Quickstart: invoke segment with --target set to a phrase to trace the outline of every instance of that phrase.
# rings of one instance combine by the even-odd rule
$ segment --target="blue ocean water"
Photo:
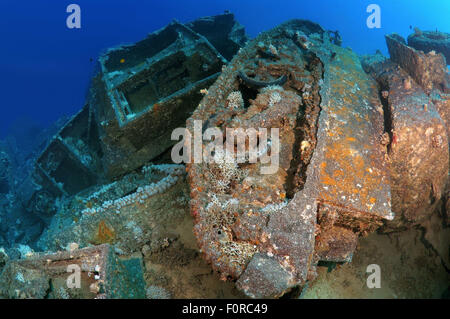
[[[326,29],[339,30],[343,38],[343,46],[348,46],[358,53],[373,53],[378,49],[387,54],[384,35],[393,32],[406,36],[412,32],[410,28],[416,26],[424,30],[436,30],[450,32],[450,1],[446,0],[296,0],[194,0],[186,1],[168,0],[162,1],[124,0],[38,0],[0,0],[0,37],[1,41],[0,60],[0,90],[1,98],[0,137],[4,137],[19,119],[26,118],[28,123],[34,122],[38,125],[46,126],[62,116],[73,114],[83,106],[85,95],[97,56],[106,48],[124,43],[132,43],[170,22],[174,18],[182,22],[193,20],[201,16],[218,14],[230,10],[252,38],[260,32],[267,30],[288,19],[295,18],[309,19],[319,23]],[[68,29],[66,25],[66,7],[74,2],[81,7],[81,29]],[[369,29],[365,23],[369,15],[366,11],[367,6],[374,3],[381,7],[381,29]]]

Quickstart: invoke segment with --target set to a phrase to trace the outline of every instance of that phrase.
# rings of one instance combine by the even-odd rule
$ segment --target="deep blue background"
[[[301,18],[313,20],[328,29],[339,30],[344,40],[343,46],[351,46],[356,53],[374,53],[377,48],[387,55],[384,34],[394,32],[407,36],[410,32],[410,25],[428,29],[450,32],[450,0],[444,0],[311,0],[208,0],[188,0],[184,1],[168,0],[158,1],[146,0],[25,0],[0,0],[0,137],[4,136],[12,123],[25,116],[41,125],[47,125],[64,114],[73,114],[82,107],[94,64],[89,58],[95,59],[106,48],[124,43],[132,43],[141,39],[148,33],[162,27],[175,18],[182,22],[193,20],[201,16],[218,14],[226,10],[232,11],[251,37],[290,18]],[[82,11],[82,27],[79,31],[66,28],[66,7],[72,3],[80,4]],[[371,2],[382,6],[382,29],[368,29],[366,25],[366,8]]]

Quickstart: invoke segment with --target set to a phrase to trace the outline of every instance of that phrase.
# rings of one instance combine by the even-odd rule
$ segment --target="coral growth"
[[[233,153],[227,151],[221,150],[216,150],[212,162],[208,164],[209,166],[209,171],[208,171],[212,185],[213,185],[213,190],[218,193],[225,193],[230,186],[232,182],[236,182],[243,178],[245,173],[244,171],[240,170],[236,160]]]
[[[109,200],[104,202],[99,206],[91,208],[88,207],[81,212],[84,214],[93,214],[107,210],[112,210],[119,214],[122,208],[135,203],[142,203],[147,198],[164,192],[176,183],[181,175],[183,175],[185,170],[183,165],[174,165],[165,164],[161,165],[152,165],[146,166],[142,169],[142,173],[148,177],[152,172],[157,171],[163,172],[168,175],[157,182],[143,187],[139,187],[134,193],[115,200]],[[97,195],[106,191],[112,187],[111,184],[104,187],[104,189],[98,192]],[[96,194],[92,194],[89,198],[92,198]]]
[[[239,109],[244,107],[244,101],[242,95],[240,91],[234,91],[230,93],[227,98],[227,107],[231,109]]]
[[[152,285],[153,286],[149,286],[146,290],[146,295],[147,299],[171,299],[171,295],[170,292],[165,289],[161,287]]]

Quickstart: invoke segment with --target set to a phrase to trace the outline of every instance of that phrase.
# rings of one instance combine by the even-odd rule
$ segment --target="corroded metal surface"
[[[196,219],[195,232],[200,246],[206,258],[223,276],[237,279],[237,287],[252,297],[277,297],[296,285],[301,285],[315,277],[315,265],[319,260],[336,261],[349,261],[356,245],[357,235],[368,233],[381,225],[382,220],[393,218],[390,208],[390,188],[384,165],[384,150],[378,139],[383,132],[383,115],[376,84],[363,70],[356,55],[350,51],[330,44],[327,33],[318,26],[309,22],[293,20],[259,36],[239,52],[208,92],[187,124],[193,134],[195,119],[204,121],[207,127],[219,127],[224,131],[226,127],[280,128],[280,167],[274,175],[263,175],[258,172],[259,164],[245,164],[237,168],[245,173],[243,178],[226,182],[230,186],[221,192],[211,187],[220,176],[214,176],[214,168],[207,164],[189,164],[188,169],[191,188],[191,212]],[[227,108],[227,98],[235,91],[241,92],[245,105],[239,109]],[[264,83],[272,82],[284,76],[288,77],[282,87],[264,87]],[[277,103],[272,103],[274,94],[278,95]]]
[[[418,86],[413,82],[411,91],[405,90],[400,78],[398,77],[390,80],[390,95],[389,102],[392,113],[392,124],[394,130],[393,141],[390,154],[393,195],[392,205],[393,211],[401,214],[405,221],[417,223],[427,217],[433,206],[441,197],[448,177],[449,157],[447,136],[445,123],[441,118],[434,105]],[[401,222],[400,218],[395,220],[396,223]]]
[[[232,57],[247,38],[243,28],[234,18],[234,14],[227,14],[202,18],[186,25],[175,21],[163,28],[150,34],[143,40],[131,45],[124,45],[117,48],[110,49],[99,58],[99,72],[94,76],[84,108],[78,113],[60,130],[42,153],[36,163],[36,182],[54,198],[64,195],[70,196],[99,183],[107,182],[141,167],[156,158],[161,161],[169,161],[164,155],[175,142],[170,139],[173,129],[184,126],[186,119],[190,116],[202,97],[201,90],[211,85],[220,73],[222,65],[228,61],[223,56]],[[217,49],[212,43],[221,44]]]
[[[101,71],[95,78],[85,107],[66,124],[42,154],[36,166],[37,180],[43,188],[33,194],[30,204],[51,216],[57,208],[48,207],[54,197],[67,196],[48,230],[41,237],[39,245],[57,250],[74,241],[82,245],[106,243],[114,244],[122,253],[134,251],[150,240],[164,237],[161,230],[181,219],[188,201],[185,197],[184,165],[146,165],[150,160],[162,163],[169,161],[173,129],[186,125],[194,140],[186,139],[184,145],[194,150],[199,147],[203,156],[211,150],[195,140],[198,133],[206,140],[206,129],[216,128],[228,139],[226,129],[233,128],[258,131],[259,154],[279,161],[267,163],[238,162],[223,152],[213,153],[214,162],[191,162],[187,165],[191,213],[195,220],[194,231],[202,254],[224,280],[234,279],[239,290],[252,298],[279,297],[296,286],[302,286],[316,277],[316,267],[319,262],[350,262],[359,238],[384,225],[390,231],[421,224],[440,201],[448,179],[449,153],[449,77],[443,57],[433,52],[425,54],[410,47],[397,34],[386,36],[392,60],[377,55],[360,60],[351,50],[340,48],[340,36],[308,21],[292,20],[260,35],[236,53],[245,40],[243,29],[229,13],[184,24],[175,21],[136,44],[110,50],[100,58]],[[127,266],[118,261],[106,245],[73,252],[61,252],[51,256],[39,256],[10,264],[10,269],[22,269],[45,298],[52,276],[62,281],[61,267],[74,260],[95,265],[104,272],[95,271],[104,281],[105,292],[95,297],[122,297],[121,278],[108,280],[108,274],[118,271],[128,275]],[[262,129],[267,129],[268,144],[264,143]],[[88,276],[89,287],[96,283]],[[272,163],[274,170],[264,174]],[[131,265],[138,273],[140,265]],[[443,204],[449,205],[448,194]],[[130,290],[136,296],[142,292]]]
[[[114,176],[141,166],[148,161],[163,153],[175,143],[170,138],[172,130],[183,125],[185,120],[193,110],[202,96],[200,90],[211,85],[226,61],[208,40],[181,23],[173,22],[163,29],[151,35],[146,39],[130,47],[123,47],[110,51],[100,59],[107,99],[106,105],[100,105],[99,110],[100,135],[105,154],[104,159],[105,168],[107,176]]]
[[[404,70],[390,60],[381,58],[366,62],[366,68],[379,83],[380,89],[387,93],[382,99],[387,113],[387,120],[391,128],[388,159],[391,178],[392,198],[392,209],[398,216],[393,222],[389,223],[389,228],[397,228],[419,223],[428,218],[443,194],[448,177],[449,156],[447,132],[448,128],[443,118],[448,118],[448,111],[445,107],[444,95],[438,90],[434,89],[430,95],[426,93],[429,88],[428,77],[428,71],[441,68],[437,74],[445,73],[445,66],[432,57],[426,64],[435,63],[430,70],[423,70],[418,66],[411,65],[410,68],[417,67],[414,71],[410,69]],[[418,56],[413,58],[417,61],[429,58],[411,48],[405,48],[402,50],[410,50],[410,54]],[[394,39],[387,37],[388,46]],[[394,47],[404,45],[398,42]],[[419,79],[418,83],[410,77]]]
[[[391,60],[401,66],[424,90],[428,95],[433,88],[448,89],[446,65],[445,57],[441,54],[436,54],[436,52],[432,51],[427,54],[424,53],[406,45],[406,41],[396,33],[392,34],[386,35],[386,40]]]
[[[378,98],[378,90],[375,82],[365,74],[355,54],[339,47],[333,47],[334,58],[325,63],[324,85],[321,91],[322,100],[318,134],[318,142],[314,158],[315,173],[313,175],[317,182],[318,218],[320,227],[316,239],[317,259],[328,261],[341,261],[350,260],[356,244],[354,236],[345,231],[348,229],[357,234],[366,234],[379,227],[384,219],[390,220],[394,218],[390,208],[391,202],[389,179],[384,162],[385,150],[378,140],[383,132],[383,110]],[[340,241],[343,245],[337,249],[336,241]],[[319,54],[326,57],[326,51]],[[329,249],[335,245],[335,251]],[[333,232],[338,236],[330,236]]]
[[[214,176],[214,171],[209,169],[207,164],[189,164],[188,168],[190,175],[192,212],[196,220],[195,232],[207,260],[211,262],[214,269],[219,270],[223,276],[239,277],[254,254],[259,250],[275,255],[274,259],[298,270],[304,282],[311,261],[315,225],[314,202],[308,212],[303,206],[304,216],[298,214],[296,209],[279,210],[287,204],[288,183],[288,171],[300,146],[294,130],[303,130],[304,140],[311,139],[304,130],[307,126],[296,127],[303,103],[302,90],[305,86],[305,97],[311,95],[311,101],[317,86],[314,74],[303,67],[308,62],[293,39],[285,36],[283,28],[279,28],[270,33],[263,34],[239,52],[208,92],[193,115],[188,121],[188,128],[193,131],[194,119],[204,120],[205,126],[214,127],[270,128],[275,127],[280,128],[280,168],[276,174],[260,175],[260,163],[237,169],[245,173],[244,178],[234,183],[224,192],[217,192],[211,187],[220,176]],[[239,72],[244,72],[248,75],[252,74],[259,81],[269,82],[284,75],[290,75],[283,88],[268,87],[260,92],[239,81]],[[231,92],[241,90],[246,106],[238,110],[227,108],[227,98]],[[269,58],[258,58],[260,52],[268,50],[270,44],[279,48],[279,55],[287,58],[275,63]],[[271,105],[271,97],[278,95],[279,99]],[[310,223],[304,223],[301,218],[307,218]],[[273,211],[280,211],[274,218]],[[254,59],[259,63],[255,68]]]
[[[416,28],[414,33],[408,36],[407,42],[409,46],[426,53],[433,51],[437,53],[442,53],[446,57],[446,61],[450,64],[450,34],[448,33],[436,31],[421,31],[420,29]]]
[[[338,206],[344,206],[352,210],[388,219],[392,219],[390,207],[389,181],[386,175],[385,169],[383,149],[379,142],[379,138],[383,132],[382,106],[378,99],[378,89],[375,82],[365,74],[355,54],[336,47],[337,57],[328,63],[325,72],[325,86],[321,92],[323,99],[321,106],[322,110],[319,125],[319,133],[318,156],[323,156],[323,161],[319,164],[319,180],[322,188],[319,192],[319,198],[322,202]]]
[[[96,184],[98,180],[98,172],[102,171],[101,154],[96,127],[96,123],[92,115],[92,108],[87,104],[82,110],[72,117],[72,119],[55,135],[53,139],[45,149],[37,160],[35,173],[36,181],[55,196],[64,195],[72,195],[88,187]]]
[[[447,137],[450,137],[450,94],[446,94],[441,92],[434,92],[431,97],[432,99],[432,103],[435,105],[438,112],[443,121],[444,121],[447,132]]]
[[[139,259],[120,261],[108,244],[88,248],[70,251],[61,251],[53,254],[43,255],[33,255],[23,260],[11,261],[5,266],[5,270],[0,277],[1,294],[10,298],[72,298],[95,299],[122,298],[145,298],[145,293],[141,265]],[[67,283],[76,284],[77,271],[79,271],[79,287],[68,287]],[[21,278],[17,277],[20,272]]]

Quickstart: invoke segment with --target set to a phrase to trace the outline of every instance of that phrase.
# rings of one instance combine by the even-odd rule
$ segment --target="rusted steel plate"
[[[366,63],[366,68],[379,83],[385,94],[384,102],[391,128],[390,144],[388,146],[388,159],[391,178],[392,200],[392,210],[398,215],[389,225],[388,229],[397,229],[415,225],[428,218],[444,192],[448,176],[449,156],[447,132],[448,128],[441,116],[446,117],[447,112],[443,107],[446,101],[438,96],[444,93],[434,90],[432,95],[425,94],[428,86],[423,87],[414,80],[413,75],[422,78],[422,72],[429,72],[429,70],[420,70],[420,65],[413,73],[409,74],[395,63],[386,59],[380,59],[376,61]],[[410,54],[418,54],[417,59],[425,59],[422,53],[418,52],[411,48],[404,48],[404,50],[410,50]],[[433,58],[425,64],[433,63]],[[395,41],[388,38],[388,43]],[[438,60],[436,67],[440,65]]]

